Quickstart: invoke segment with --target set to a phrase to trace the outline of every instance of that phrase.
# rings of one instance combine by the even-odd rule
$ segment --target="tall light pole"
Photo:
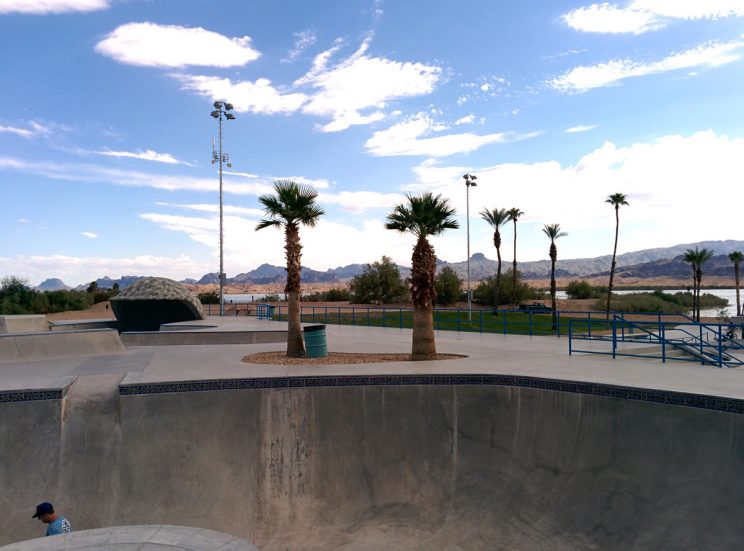
[[[474,181],[478,178],[474,175],[470,174],[466,174],[462,177],[465,179],[466,191],[466,209],[467,231],[467,290],[468,312],[468,318],[469,322],[472,321],[472,294],[471,289],[470,252],[470,239],[469,216],[469,190],[471,186],[474,187],[478,185]]]
[[[235,116],[230,112],[233,108],[233,104],[220,101],[215,101],[213,105],[215,109],[210,113],[212,117],[218,119],[219,150],[215,151],[213,143],[212,160],[212,164],[219,163],[219,253],[220,257],[219,276],[219,291],[220,315],[224,317],[224,290],[225,276],[224,272],[223,237],[223,164],[230,166],[228,153],[223,154],[222,145],[222,129],[223,119],[228,120],[234,120]]]

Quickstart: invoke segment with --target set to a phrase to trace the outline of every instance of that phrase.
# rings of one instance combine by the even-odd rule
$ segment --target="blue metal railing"
[[[581,326],[581,320],[570,320],[568,333],[569,339],[569,354],[578,353],[609,355],[613,357],[624,356],[661,359],[663,363],[668,360],[692,362],[721,367],[736,367],[744,365],[743,361],[731,355],[731,351],[744,348],[731,337],[730,332],[733,326],[729,324],[698,323],[685,316],[679,316],[689,321],[672,321],[659,318],[650,321],[630,320],[624,315],[617,314],[610,320],[605,320],[605,327],[598,331],[595,324],[593,335]],[[587,345],[580,348],[579,342],[590,342],[595,346]],[[603,348],[603,343],[610,343],[609,350]],[[623,345],[636,345],[635,349]]]

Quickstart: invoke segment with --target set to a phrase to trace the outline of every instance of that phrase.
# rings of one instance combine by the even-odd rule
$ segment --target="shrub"
[[[436,294],[437,292],[436,304],[444,306],[451,305],[457,302],[461,294],[462,281],[453,269],[449,266],[445,266],[436,277],[435,284]]]
[[[409,290],[401,279],[399,270],[389,257],[383,256],[380,262],[364,265],[363,273],[353,278],[350,284],[352,302],[367,304],[373,303],[384,304],[409,301]]]
[[[219,304],[219,293],[216,291],[209,291],[207,292],[203,292],[198,294],[197,296],[199,300],[202,304]]]
[[[569,299],[587,299],[592,297],[593,289],[591,285],[585,281],[573,280],[568,283],[565,290]]]
[[[492,276],[480,282],[473,292],[473,301],[478,304],[495,306],[496,298],[496,277]],[[518,303],[529,300],[535,300],[544,298],[545,293],[531,287],[522,280],[521,272],[517,271],[516,286],[516,298]],[[512,271],[510,268],[501,278],[501,288],[499,305],[504,305],[511,304],[513,296],[513,284]]]

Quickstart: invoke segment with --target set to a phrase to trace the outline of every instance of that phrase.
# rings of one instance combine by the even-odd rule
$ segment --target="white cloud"
[[[121,63],[140,66],[180,68],[187,66],[202,66],[225,67],[241,66],[258,58],[261,54],[252,47],[250,37],[229,38],[220,34],[197,27],[190,28],[172,25],[161,25],[146,22],[142,23],[129,23],[119,26],[96,45],[96,51]]]
[[[519,220],[518,255],[523,260],[547,259],[548,242],[540,230],[545,223],[559,223],[570,235],[559,243],[559,258],[580,258],[611,254],[614,231],[614,213],[603,201],[610,193],[621,192],[629,196],[630,205],[622,209],[619,250],[623,252],[711,239],[716,240],[737,238],[731,217],[736,215],[734,205],[744,204],[744,188],[739,181],[744,169],[744,138],[731,138],[708,130],[685,136],[669,135],[648,143],[636,143],[624,147],[609,142],[585,154],[572,165],[563,166],[555,161],[504,164],[488,167],[459,167],[442,165],[430,160],[416,168],[418,184],[409,187],[416,192],[429,191],[443,194],[457,210],[462,229],[446,233],[436,253],[443,259],[464,259],[466,196],[461,174],[472,172],[478,176],[478,187],[470,189],[471,249],[495,258],[490,229],[477,214],[483,208],[520,208],[527,214]],[[511,227],[506,227],[502,256],[511,258]],[[700,191],[705,182],[716,183]]]
[[[551,80],[548,84],[558,90],[565,92],[583,92],[596,88],[615,84],[627,78],[643,76],[676,70],[707,66],[714,67],[738,60],[743,56],[739,51],[744,45],[743,40],[724,43],[716,42],[710,42],[689,50],[671,55],[661,60],[648,63],[637,62],[629,60],[614,60],[596,65],[576,67],[562,75]]]
[[[646,10],[638,9],[633,7],[623,8],[607,3],[601,3],[579,8],[568,13],[562,17],[567,25],[574,29],[586,32],[609,33],[633,33],[638,34],[660,28],[662,24],[653,13]]]
[[[107,9],[110,5],[110,0],[2,0],[0,3],[0,14],[7,13],[42,14],[72,12],[86,12]]]
[[[219,205],[217,204],[206,203],[192,204],[183,204],[160,202],[156,202],[155,205],[166,207],[215,214],[219,214]],[[249,208],[231,205],[223,205],[223,213],[244,216],[259,217],[263,215],[263,210],[256,208]]]
[[[337,132],[353,125],[366,124],[381,119],[387,102],[396,99],[424,95],[432,92],[441,75],[441,68],[420,63],[400,62],[380,57],[370,57],[366,55],[371,39],[367,38],[353,55],[332,68],[328,68],[329,59],[341,48],[339,44],[317,56],[310,71],[295,82],[295,86],[307,86],[318,90],[302,108],[305,113],[332,118],[331,122],[320,128],[325,132]]]
[[[472,113],[468,115],[464,116],[459,119],[456,120],[454,124],[456,125],[471,124],[475,121],[475,117]]]
[[[158,153],[152,150],[148,150],[135,152],[119,151],[114,151],[106,149],[108,150],[99,151],[95,153],[104,156],[118,157],[131,158],[143,160],[154,161],[167,164],[190,164],[179,160],[167,153]]]
[[[111,185],[159,189],[168,191],[185,190],[199,192],[215,192],[218,186],[217,178],[202,178],[180,175],[173,175],[116,169],[88,164],[26,161],[7,157],[0,157],[0,169],[13,170],[26,173],[39,175],[58,180],[99,184],[103,183]],[[259,179],[246,183],[234,181],[230,177],[223,180],[224,192],[240,195],[257,195],[272,192],[271,178]]]
[[[688,20],[697,19],[714,19],[735,16],[744,16],[744,4],[739,0],[672,1],[668,0],[633,0],[623,7],[605,2],[575,9],[562,17],[568,26],[580,31],[602,33],[631,33],[638,34],[662,28],[667,25],[669,20],[678,19]]]
[[[632,7],[649,11],[662,17],[685,19],[715,19],[733,16],[744,16],[744,4],[739,0],[715,0],[693,1],[645,0],[635,0],[631,3]]]
[[[428,115],[421,113],[408,120],[397,124],[385,130],[375,132],[371,138],[365,143],[365,148],[372,154],[378,156],[424,155],[438,157],[474,151],[487,144],[527,138],[536,135],[513,136],[503,133],[480,135],[469,133],[452,134],[433,137],[425,137],[435,130],[435,123]]]
[[[567,133],[581,133],[585,132],[590,131],[598,127],[598,125],[579,125],[568,128],[564,131]]]
[[[48,136],[51,132],[51,128],[34,121],[29,122],[30,128],[22,128],[0,125],[0,133],[6,133],[18,135],[18,136],[29,139],[41,136]]]
[[[201,95],[213,99],[227,99],[234,105],[236,112],[249,112],[267,114],[282,113],[286,114],[296,112],[308,99],[306,95],[301,93],[291,93],[283,94],[281,90],[271,85],[271,80],[260,78],[254,82],[244,81],[233,83],[230,79],[206,76],[174,75],[186,89],[195,91]]]
[[[90,239],[94,239],[98,238],[98,234],[97,234],[93,232],[83,231],[85,232],[81,232],[81,235]]]
[[[372,208],[382,208],[389,209],[402,202],[405,198],[403,195],[395,193],[384,193],[365,191],[359,191],[351,192],[343,191],[337,194],[327,193],[320,193],[318,200],[322,203],[339,205],[345,210],[356,213],[360,213]]]
[[[310,30],[306,30],[294,34],[295,38],[295,43],[292,49],[288,53],[286,58],[281,60],[283,63],[291,62],[297,59],[307,48],[315,43],[317,39],[315,32]]]

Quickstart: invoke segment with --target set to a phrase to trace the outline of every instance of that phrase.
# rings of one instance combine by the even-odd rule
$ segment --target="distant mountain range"
[[[744,251],[744,241],[726,240],[682,244],[671,247],[650,249],[622,254],[617,256],[616,277],[621,278],[686,278],[691,276],[691,267],[681,259],[686,249],[707,248],[715,254],[705,265],[704,271],[706,276],[730,276],[733,272],[732,265],[726,255],[735,250]],[[556,277],[590,278],[608,275],[612,259],[611,254],[594,258],[558,260],[556,264]],[[263,264],[253,270],[226,279],[228,285],[242,285],[281,284],[286,280],[285,267]],[[363,272],[365,264],[353,264],[320,272],[307,267],[302,268],[302,282],[307,283],[344,283]],[[475,253],[470,258],[471,281],[479,281],[495,274],[497,269],[497,261],[488,258],[482,253]],[[550,260],[541,260],[530,262],[518,262],[518,268],[526,279],[544,279],[550,277]],[[110,288],[116,283],[123,289],[145,276],[124,276],[118,279],[103,277],[95,281],[99,288]],[[58,278],[50,278],[41,283],[36,289],[45,291],[71,288]],[[450,262],[438,260],[438,270],[448,265],[464,279],[467,273],[467,262]],[[204,274],[200,279],[186,279],[181,283],[192,284],[219,284],[218,273]],[[511,266],[511,259],[502,259],[502,269],[505,273]],[[410,267],[398,266],[404,279],[410,274]],[[82,290],[87,289],[88,283],[75,288]]]

